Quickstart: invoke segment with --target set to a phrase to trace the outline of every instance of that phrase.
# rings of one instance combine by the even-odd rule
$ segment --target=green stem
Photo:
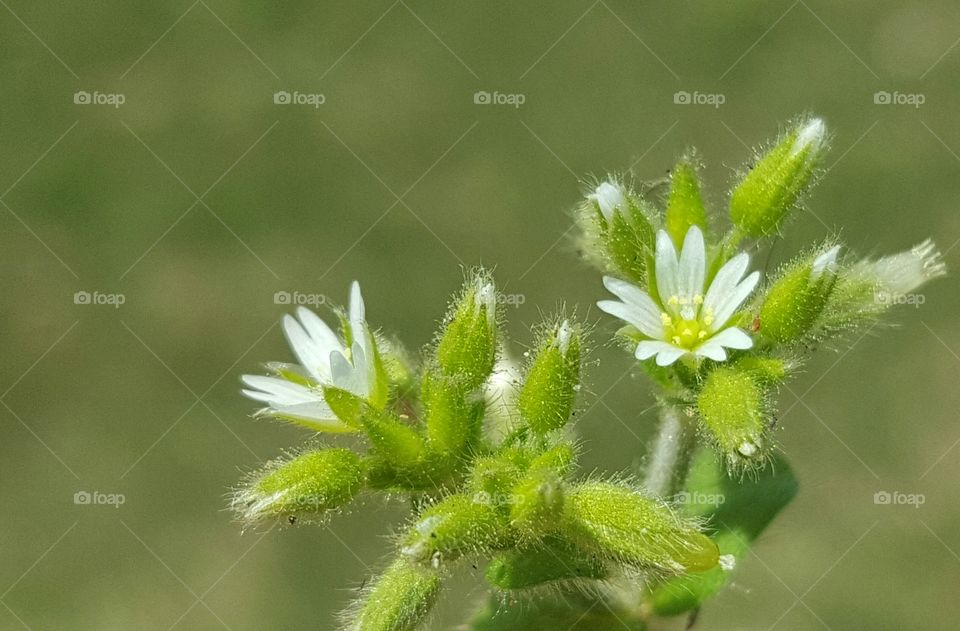
[[[660,410],[660,425],[650,453],[644,485],[648,491],[665,498],[671,497],[681,490],[686,479],[691,459],[696,443],[695,429],[691,420],[685,417],[677,407],[665,405]]]

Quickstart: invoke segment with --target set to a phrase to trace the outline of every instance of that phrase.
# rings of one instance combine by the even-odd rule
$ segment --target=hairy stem
[[[660,425],[650,453],[644,485],[648,491],[662,497],[671,497],[681,490],[686,478],[696,442],[695,429],[692,423],[675,406],[663,405],[660,412]]]

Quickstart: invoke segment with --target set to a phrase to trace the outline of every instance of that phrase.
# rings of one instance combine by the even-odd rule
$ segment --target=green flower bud
[[[487,581],[495,587],[505,590],[510,590],[534,587],[553,581],[585,578],[597,580],[606,578],[608,573],[604,564],[597,556],[582,551],[570,542],[555,536],[550,536],[534,546],[505,553],[495,557],[488,566],[485,573]]]
[[[572,325],[568,320],[564,320],[545,336],[527,372],[518,400],[518,408],[522,417],[534,432],[541,435],[564,426],[569,419],[580,384],[580,361],[582,346],[582,336],[579,326]]]
[[[441,577],[435,570],[415,565],[404,559],[398,559],[379,577],[364,598],[353,618],[346,627],[352,631],[413,631],[418,628],[437,600],[442,584]]]
[[[427,433],[432,449],[441,454],[449,454],[458,453],[476,440],[482,428],[482,416],[485,405],[482,399],[468,401],[466,389],[459,377],[439,374],[435,372],[428,372],[423,379],[421,389],[421,398],[424,404]]]
[[[788,267],[768,290],[759,314],[760,334],[770,341],[785,344],[802,341],[811,333],[829,298],[836,281],[836,261],[839,245],[817,252]]]
[[[477,458],[472,465],[468,482],[468,489],[474,494],[474,498],[480,501],[490,502],[494,498],[509,498],[512,489],[520,480],[523,475],[527,464],[524,455],[518,450],[510,450],[509,452],[492,456],[485,456]],[[509,502],[500,501],[495,503],[509,510]]]
[[[736,361],[735,366],[739,369],[749,374],[760,384],[764,386],[774,386],[783,382],[786,378],[788,367],[786,363],[781,359],[768,357],[746,356]]]
[[[591,242],[587,250],[599,249],[610,266],[622,275],[636,282],[646,282],[647,260],[654,247],[655,233],[651,218],[656,216],[656,212],[640,199],[627,190],[624,185],[611,178],[598,185],[594,191],[586,196],[587,206],[582,213],[588,238]]]
[[[653,569],[676,573],[706,571],[717,565],[719,556],[716,545],[692,524],[679,518],[665,505],[622,485],[605,482],[589,482],[568,492],[565,504],[565,533],[580,546],[593,551],[601,557],[644,569]]]
[[[706,234],[708,225],[705,207],[701,196],[699,179],[695,167],[690,161],[685,160],[678,163],[672,171],[671,187],[666,210],[665,228],[679,251],[682,246],[685,236],[691,226],[697,226]]]
[[[529,470],[534,471],[541,469],[545,469],[557,472],[561,476],[565,476],[569,474],[575,465],[576,453],[576,448],[571,442],[560,442],[537,456],[530,461]]]
[[[264,472],[250,482],[247,487],[239,491],[233,499],[232,506],[246,522],[254,522],[277,517],[307,517],[346,505],[359,493],[363,486],[365,477],[359,456],[347,449],[324,449],[305,452],[289,460],[278,460],[269,464]]]
[[[759,461],[767,452],[770,446],[766,437],[768,423],[764,390],[753,376],[746,371],[732,366],[721,366],[711,371],[705,379],[697,400],[698,411],[704,426],[715,442],[720,453],[724,455],[732,466],[736,466]]]
[[[416,430],[389,411],[381,412],[370,410],[362,416],[362,421],[364,430],[370,440],[374,453],[381,456],[395,468],[401,469],[412,467],[419,463],[425,452],[424,440]]]
[[[538,469],[533,471],[510,491],[510,524],[524,539],[536,539],[542,537],[544,533],[554,530],[560,525],[564,503],[564,492],[563,485],[556,472],[545,469]]]
[[[401,554],[414,561],[438,564],[442,560],[453,560],[465,554],[476,553],[505,548],[512,541],[505,521],[494,505],[494,499],[477,494],[479,496],[453,495],[423,511],[401,542]]]
[[[777,231],[786,217],[812,182],[826,143],[826,130],[822,119],[814,118],[802,122],[792,130],[760,160],[732,192],[730,203],[730,213],[734,224],[743,235],[754,237],[766,236]]]
[[[450,311],[436,350],[436,362],[441,374],[458,377],[465,388],[473,389],[482,385],[493,371],[497,349],[497,298],[495,286],[488,273],[480,272],[466,282],[462,295]]]

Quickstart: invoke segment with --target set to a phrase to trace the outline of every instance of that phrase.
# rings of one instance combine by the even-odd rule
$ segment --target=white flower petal
[[[359,327],[361,323],[365,321],[365,305],[362,296],[359,283],[356,280],[351,285],[349,304],[349,319],[351,327]]]
[[[656,363],[660,366],[666,366],[671,364],[683,355],[687,353],[687,351],[666,342],[658,341],[643,341],[638,344],[635,353],[635,357],[640,360],[645,360],[656,355]]]
[[[716,312],[719,304],[727,295],[733,291],[746,271],[749,264],[749,255],[741,253],[726,262],[719,270],[713,279],[704,297],[703,309]]]
[[[717,333],[707,340],[706,344],[717,344],[727,348],[741,350],[750,349],[753,345],[753,340],[748,334],[741,329],[736,327],[731,327]]]
[[[656,365],[663,367],[671,365],[681,357],[689,352],[687,350],[672,346],[668,349],[664,349],[657,354],[656,361]]]
[[[719,362],[727,360],[727,355],[722,345],[711,338],[699,346],[694,352],[695,355],[705,357]]]
[[[736,286],[733,290],[722,297],[717,303],[714,309],[714,330],[724,325],[747,298],[757,285],[760,276],[758,271],[754,271]]]
[[[275,406],[287,405],[310,402],[323,401],[322,393],[299,384],[275,377],[252,375],[242,375],[241,380],[250,389],[244,389],[243,393],[250,398]]]
[[[308,370],[315,380],[322,383],[329,381],[330,376],[329,372],[328,355],[324,353],[324,349],[310,336],[304,328],[293,316],[285,315],[283,319],[283,331],[290,347],[301,365]]]
[[[701,230],[696,226],[692,226],[686,234],[680,255],[678,267],[678,294],[692,303],[693,298],[696,294],[702,296],[706,263],[706,257],[704,239]]]
[[[343,346],[334,331],[313,311],[302,306],[297,308],[296,313],[304,329],[315,343],[322,357],[326,357],[332,350],[341,350]]]
[[[812,264],[811,273],[811,278],[815,280],[825,271],[832,274],[836,272],[836,263],[840,248],[840,245],[835,245],[815,258]]]
[[[366,360],[362,346],[356,341],[351,351],[352,364],[342,353],[335,351],[331,353],[329,359],[332,377],[332,384],[336,387],[354,394],[362,398],[367,398],[369,391],[369,385]]]
[[[655,275],[658,292],[662,302],[666,303],[670,297],[678,294],[678,264],[677,255],[672,240],[665,231],[660,230],[657,235],[655,258]]]
[[[646,336],[655,339],[660,339],[664,338],[663,326],[658,315],[635,306],[612,300],[597,301],[597,306],[603,311],[618,318],[635,327]]]

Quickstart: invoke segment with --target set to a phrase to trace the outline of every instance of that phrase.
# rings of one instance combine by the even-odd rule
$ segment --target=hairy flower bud
[[[398,559],[380,576],[365,595],[356,612],[352,615],[348,614],[349,621],[346,627],[352,631],[413,631],[418,628],[435,603],[441,590],[442,582],[439,573],[434,570],[413,564],[405,559]]]
[[[671,177],[671,186],[666,211],[665,228],[678,249],[682,246],[686,234],[691,226],[698,226],[703,232],[707,232],[708,225],[706,213],[700,190],[700,183],[694,164],[687,160],[683,160],[674,167]]]
[[[597,186],[595,190],[586,196],[587,203],[581,212],[581,221],[590,241],[588,248],[594,254],[598,254],[605,267],[635,282],[646,283],[647,259],[652,251],[655,237],[652,219],[657,213],[641,199],[632,194],[623,184],[612,177]]]
[[[541,435],[564,426],[570,416],[580,382],[580,364],[582,345],[582,335],[579,327],[568,320],[563,320],[545,335],[528,370],[518,398],[518,407],[522,417],[534,432]]]
[[[453,560],[465,554],[500,549],[510,541],[506,522],[496,509],[494,500],[478,494],[478,496],[452,495],[427,509],[422,513],[401,541],[401,553],[411,560],[437,564],[442,560]]]
[[[791,211],[812,182],[826,143],[826,129],[822,119],[814,118],[803,121],[783,137],[767,154],[763,156],[732,192],[730,202],[730,212],[733,222],[742,234],[752,237],[760,237],[770,235],[778,230],[787,214]]]
[[[236,494],[231,505],[245,521],[254,522],[273,517],[295,517],[316,515],[349,503],[362,488],[364,483],[364,473],[359,456],[347,449],[323,449],[305,452],[289,460],[270,463],[267,469]]]
[[[769,446],[766,436],[767,424],[765,393],[757,380],[748,372],[735,366],[722,366],[714,369],[707,376],[697,399],[697,406],[703,425],[716,443],[718,450],[733,467],[761,460]]]
[[[718,553],[716,545],[692,524],[679,518],[665,505],[622,485],[605,482],[588,482],[570,491],[567,495],[564,533],[578,544],[605,558],[636,567],[676,573],[705,571],[717,565]]]
[[[839,245],[819,251],[787,267],[776,282],[768,290],[759,314],[760,332],[763,337],[777,343],[791,343],[801,341],[812,331],[817,320],[827,303],[836,279],[836,258],[839,251]]]
[[[482,385],[493,371],[497,350],[497,295],[492,279],[484,272],[479,272],[466,282],[462,295],[450,311],[436,350],[436,363],[442,374],[459,378],[466,389],[473,389]]]
[[[510,525],[525,539],[536,539],[542,537],[544,533],[555,530],[560,524],[564,502],[564,491],[562,482],[555,472],[547,469],[539,469],[531,472],[512,489],[510,495]]]

